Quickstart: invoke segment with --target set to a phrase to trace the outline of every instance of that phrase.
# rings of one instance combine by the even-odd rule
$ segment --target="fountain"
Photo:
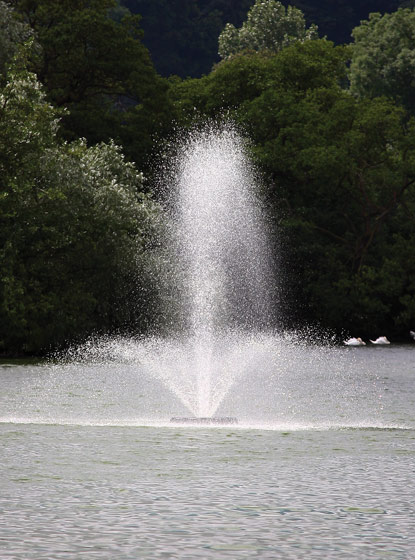
[[[332,344],[330,336],[318,331],[284,332],[273,329],[273,311],[276,307],[274,250],[269,246],[267,220],[258,191],[261,185],[247,156],[246,143],[232,126],[209,126],[198,132],[191,133],[167,161],[160,187],[162,203],[165,208],[166,240],[158,245],[156,260],[166,328],[156,335],[97,337],[71,349],[49,368],[47,379],[41,382],[42,394],[33,399],[33,417],[42,421],[134,425],[180,425],[269,427],[287,430],[326,426],[348,426],[366,422],[380,412],[376,380],[367,374],[364,364],[356,365],[356,356]]]
[[[193,371],[192,396],[174,388],[195,417],[172,417],[171,422],[227,424],[237,422],[234,417],[217,418],[214,414],[233,382],[237,373],[234,366],[226,363],[229,352],[240,359],[246,351],[246,343],[252,348],[252,334],[270,324],[270,255],[261,208],[256,191],[257,184],[254,170],[246,157],[244,142],[232,126],[216,126],[191,134],[174,160],[173,172],[169,173],[168,200],[173,224],[171,237],[175,267],[175,276],[178,283],[179,323],[187,338],[189,366]],[[168,374],[166,381],[171,385],[172,381]]]

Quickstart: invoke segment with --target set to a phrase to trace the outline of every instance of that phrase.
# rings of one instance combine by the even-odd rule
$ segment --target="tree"
[[[11,66],[7,82],[0,92],[0,350],[7,353],[40,352],[97,331],[104,332],[119,328],[145,329],[146,307],[151,301],[144,302],[139,293],[131,294],[141,286],[151,292],[151,286],[146,286],[147,249],[151,232],[155,231],[158,212],[157,207],[148,195],[143,195],[143,177],[132,164],[126,162],[119,148],[112,143],[87,147],[85,141],[62,143],[58,138],[60,112],[48,103],[42,87],[34,74],[27,71],[24,62]]]
[[[220,59],[217,54],[218,46],[218,37],[228,22],[237,28],[241,26],[255,0],[119,0],[133,12],[142,16],[141,25],[144,31],[143,42],[149,49],[157,71],[164,76],[177,75],[183,78],[189,77],[199,77],[210,72],[212,68]],[[369,16],[371,12],[392,12],[400,6],[413,7],[414,0],[321,0],[281,0],[286,7],[287,3],[303,12],[308,26],[313,22],[317,25],[321,36],[326,37],[337,45],[350,43],[352,29]]]
[[[196,115],[213,117],[227,112],[237,120],[241,120],[245,107],[265,91],[273,89],[284,92],[288,89],[301,96],[306,90],[330,86],[345,80],[346,72],[346,61],[349,55],[347,47],[334,47],[333,43],[322,39],[297,43],[291,47],[282,50],[277,55],[268,51],[243,53],[234,56],[217,64],[209,75],[198,79],[190,79],[183,81],[172,82],[170,94],[175,104],[179,121],[185,123],[193,120]],[[271,114],[266,118],[272,118]]]
[[[91,144],[112,139],[123,145],[128,157],[144,165],[152,148],[153,136],[163,131],[163,127],[170,116],[166,95],[168,86],[156,73],[147,50],[141,42],[142,32],[139,26],[139,16],[128,15],[119,22],[110,17],[111,11],[117,3],[113,0],[16,0],[16,8],[33,29],[42,48],[40,54],[33,54],[31,67],[45,87],[49,97],[56,106],[70,109],[63,118],[61,133],[68,141],[84,136]]]
[[[235,28],[232,24],[227,24],[219,37],[219,55],[223,60],[239,52],[246,50],[262,51],[267,50],[276,52],[295,42],[318,38],[317,28],[313,23],[307,30],[303,13],[290,5],[286,9],[278,0],[257,0],[249,11],[246,20],[240,29]]]
[[[11,61],[18,49],[18,47],[33,36],[33,32],[29,26],[19,21],[15,12],[7,3],[2,0],[0,0],[0,74],[4,74],[6,64]]]
[[[415,239],[414,214],[415,178],[415,162],[413,156],[415,141],[414,123],[407,124],[402,111],[383,99],[359,102],[333,87],[308,92],[301,98],[290,93],[266,91],[250,105],[246,118],[252,131],[258,131],[254,137],[257,160],[270,178],[273,187],[270,197],[283,214],[282,229],[289,245],[294,271],[287,270],[288,277],[295,286],[297,301],[307,302],[309,316],[339,330],[357,328],[365,332],[369,324],[396,330],[403,308],[399,299],[414,293],[412,280],[402,257],[403,239],[410,245]],[[269,120],[263,119],[266,114],[273,115]],[[395,245],[395,236],[402,239]]]
[[[361,25],[353,30],[354,43],[350,68],[350,89],[352,93],[360,97],[374,97],[384,95],[393,99],[408,109],[411,113],[415,115],[415,83],[413,78],[415,71],[415,10],[407,8],[408,9],[399,9],[394,13],[382,15],[378,13],[370,14],[369,19],[361,22]]]
[[[185,124],[191,116],[218,114],[221,106],[250,135],[254,160],[266,177],[262,192],[285,245],[284,260],[289,265],[281,267],[283,282],[291,296],[281,304],[280,313],[286,312],[291,321],[316,321],[340,331],[354,328],[365,334],[369,325],[391,335],[405,332],[415,305],[415,290],[412,261],[407,263],[409,249],[415,240],[415,122],[407,119],[404,111],[386,98],[358,100],[341,87],[347,71],[348,47],[336,47],[325,39],[293,44],[277,53],[247,53],[231,57],[217,65],[209,76],[176,84],[172,90]]]

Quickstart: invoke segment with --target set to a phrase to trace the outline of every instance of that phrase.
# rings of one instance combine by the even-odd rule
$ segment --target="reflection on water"
[[[287,358],[278,375],[241,379],[240,391],[223,403],[223,413],[242,416],[240,425],[219,428],[170,426],[168,416],[182,414],[176,399],[153,379],[137,373],[133,364],[91,364],[87,367],[35,365],[0,367],[0,440],[1,444],[0,533],[1,558],[22,560],[102,558],[132,559],[141,558],[247,558],[410,559],[414,549],[415,442],[414,347],[404,347],[326,350],[325,361],[311,351],[310,360],[303,365]],[[346,366],[349,359],[354,368],[349,372]]]

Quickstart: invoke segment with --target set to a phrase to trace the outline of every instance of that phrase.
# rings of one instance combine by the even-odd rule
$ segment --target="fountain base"
[[[201,425],[199,424],[208,425],[225,425],[238,424],[238,419],[234,417],[172,417],[170,420],[171,423],[182,424],[186,424]]]

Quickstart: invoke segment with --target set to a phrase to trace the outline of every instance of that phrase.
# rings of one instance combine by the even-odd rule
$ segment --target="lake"
[[[21,364],[4,361],[0,367],[1,394],[0,399],[1,476],[0,497],[0,558],[17,560],[177,558],[184,559],[260,558],[309,559],[415,559],[415,344],[385,347],[343,348],[293,347],[279,354],[273,371],[251,371],[232,386],[217,412],[240,419],[238,426],[218,427],[176,426],[169,424],[169,417],[187,413],[175,396],[131,359],[118,362]]]

